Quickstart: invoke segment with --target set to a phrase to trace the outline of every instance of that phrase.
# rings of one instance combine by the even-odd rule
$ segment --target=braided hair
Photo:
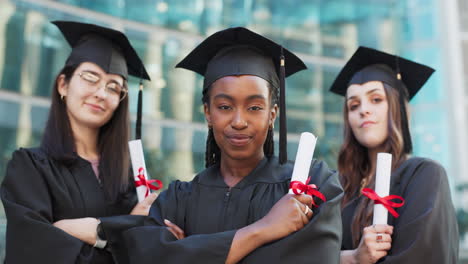
[[[220,149],[215,140],[213,132],[213,128],[209,127],[208,135],[206,140],[205,163],[205,167],[207,168],[213,165],[220,163],[221,153]],[[268,158],[272,157],[274,154],[274,139],[273,141],[274,133],[272,127],[270,127],[263,147],[264,153]],[[267,83],[271,100],[271,106],[277,104],[279,94],[279,90],[268,82]],[[202,103],[207,105],[209,108],[209,92],[212,86],[210,86],[203,90]]]

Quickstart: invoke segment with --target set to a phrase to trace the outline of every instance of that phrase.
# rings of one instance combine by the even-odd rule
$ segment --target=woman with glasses
[[[100,217],[127,214],[147,214],[155,195],[152,195],[138,205],[134,185],[129,173],[129,158],[127,141],[129,140],[129,121],[127,87],[128,74],[150,80],[141,61],[124,34],[114,30],[94,25],[73,22],[57,21],[54,23],[61,31],[73,49],[64,66],[56,78],[52,93],[52,101],[48,118],[40,148],[22,148],[14,152],[1,187],[1,196],[5,209],[7,220],[6,251],[6,263],[114,263],[111,254],[105,249],[106,243],[98,238],[95,233],[90,234],[83,231],[84,227],[97,227]]]

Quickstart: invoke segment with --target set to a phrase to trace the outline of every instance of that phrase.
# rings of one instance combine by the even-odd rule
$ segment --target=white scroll
[[[378,153],[377,156],[376,180],[375,189],[376,194],[381,197],[389,196],[390,182],[391,174],[392,158],[392,154],[386,153]],[[387,224],[388,210],[381,204],[375,204],[374,207],[373,224]]]
[[[143,150],[141,140],[132,140],[128,142],[129,146],[129,150],[130,154],[134,178],[135,181],[139,181],[138,175],[143,174],[146,179],[148,179]],[[146,186],[137,186],[136,189],[139,203],[140,202],[145,199],[145,196],[148,190]]]
[[[291,182],[295,181],[299,181],[305,184],[308,178],[311,164],[316,144],[316,137],[311,133],[307,132],[303,132],[301,135],[293,171],[291,179]],[[293,195],[293,192],[290,188],[289,193]]]

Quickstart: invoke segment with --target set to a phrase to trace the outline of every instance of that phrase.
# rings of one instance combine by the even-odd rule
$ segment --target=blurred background
[[[465,78],[468,72],[468,0],[137,0],[56,0],[0,0],[0,181],[3,177],[7,163],[16,148],[39,146],[50,103],[49,98],[55,77],[71,50],[56,27],[48,22],[55,20],[73,20],[103,25],[125,32],[146,65],[153,82],[145,82],[144,101],[143,141],[148,170],[152,178],[162,179],[166,185],[176,179],[189,180],[204,167],[205,140],[207,133],[201,102],[202,77],[186,70],[174,69],[175,65],[205,37],[226,27],[243,26],[275,40],[294,52],[307,63],[309,70],[301,72],[287,79],[288,150],[290,159],[294,159],[300,132],[311,131],[319,138],[314,157],[327,161],[331,168],[336,168],[336,161],[342,135],[342,117],[343,99],[328,92],[328,88],[343,65],[359,45],[372,47],[432,66],[437,71],[411,103],[411,128],[415,155],[429,157],[443,164],[448,173],[460,231],[460,263],[468,263],[468,139],[468,84]],[[130,109],[134,127],[138,79],[130,79]],[[4,256],[6,220],[2,206],[0,212],[0,259]]]

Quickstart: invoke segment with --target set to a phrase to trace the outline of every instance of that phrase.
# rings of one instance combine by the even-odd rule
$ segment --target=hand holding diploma
[[[375,263],[380,259],[388,254],[388,250],[391,250],[392,243],[393,226],[388,225],[384,224],[376,224],[364,228],[363,230],[361,239],[358,247],[354,250],[344,251],[352,257],[350,258],[355,260],[351,263],[371,264]]]
[[[358,247],[354,250],[347,252],[350,254],[354,255],[354,259],[359,263],[375,263],[380,259],[388,254],[388,250],[390,250],[392,241],[393,227],[387,224],[388,212],[390,212],[394,217],[398,217],[398,212],[397,214],[393,207],[400,207],[405,203],[402,197],[394,195],[389,195],[392,163],[392,155],[388,153],[378,153],[377,155],[375,187],[375,191],[369,188],[364,188],[361,193],[369,198],[369,199],[374,200],[373,225],[365,227]],[[403,201],[401,203],[397,203],[390,201],[393,199],[399,199]]]

